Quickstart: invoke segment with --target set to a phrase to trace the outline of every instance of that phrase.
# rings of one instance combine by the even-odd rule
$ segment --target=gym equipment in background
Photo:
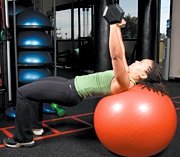
[[[44,14],[31,9],[26,9],[16,14],[16,33],[17,35],[15,39],[17,41],[15,47],[16,53],[15,51],[15,56],[17,61],[16,66],[17,88],[28,83],[30,83],[39,79],[54,75],[55,73],[55,62],[54,55],[55,49],[54,42],[55,42],[52,37],[53,33],[51,32],[53,29],[52,24],[49,18]]]
[[[51,104],[49,103],[43,103],[43,112],[49,114],[54,114],[58,113],[56,114],[60,117],[64,116],[65,112],[63,108],[60,108],[58,104],[52,103]],[[15,107],[9,107],[5,112],[6,115],[10,118],[14,119],[16,116],[16,111]],[[58,105],[58,108],[59,112],[57,112],[57,107],[54,108],[53,106],[57,106]]]
[[[30,10],[26,10],[28,11],[25,11],[17,15],[17,27],[22,29],[23,28],[27,28],[31,29],[33,28],[38,29],[42,29],[40,30],[45,29],[52,29],[52,25],[49,19],[43,14],[39,12]]]
[[[65,110],[62,108],[56,103],[43,103],[43,112],[49,114],[56,114],[60,117],[63,117],[65,114]]]
[[[16,14],[18,14],[26,10],[27,8],[21,5],[16,5]],[[13,4],[9,4],[8,9],[8,14],[9,16],[13,16]]]
[[[57,115],[60,117],[64,116],[65,112],[63,108],[61,108],[58,104],[54,103],[50,103],[52,104],[50,105],[52,109],[56,111]]]
[[[49,35],[48,37],[48,34],[42,31],[21,31],[23,32],[19,32],[17,41],[17,45],[19,49],[23,49],[30,50],[35,49],[52,48],[52,41],[50,37]]]
[[[29,68],[19,68],[19,83],[21,84],[25,84],[30,83],[37,80],[50,76],[52,76],[52,75],[51,71],[47,68],[41,67],[41,68],[39,67],[33,68],[27,67]]]
[[[18,64],[48,64],[52,63],[52,58],[50,54],[50,52],[46,51],[19,51],[18,54]]]
[[[10,107],[6,109],[5,114],[10,118],[14,119],[16,116],[16,111],[15,107]]]
[[[43,103],[43,112],[46,113],[51,114],[55,114],[57,112],[55,110],[51,108],[51,104],[49,103]]]
[[[19,76],[18,80],[20,84],[23,83],[23,84],[32,82],[39,79],[53,75],[52,67],[49,67],[49,66],[53,66],[54,63],[52,58],[53,44],[52,38],[50,36],[48,32],[52,30],[52,25],[50,21],[50,19],[43,14],[39,12],[32,10],[27,10],[23,12],[22,12],[17,15],[17,24],[16,22],[18,32],[17,39],[17,45],[18,49],[17,54],[17,61],[19,66],[18,68]],[[24,69],[23,67],[24,64]]]

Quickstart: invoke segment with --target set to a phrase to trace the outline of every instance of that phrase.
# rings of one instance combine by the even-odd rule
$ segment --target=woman
[[[121,26],[125,25],[125,20],[122,20],[122,22],[118,24],[110,25],[110,31],[109,42],[110,54],[112,61],[113,70],[102,72],[81,76],[77,76],[73,79],[69,80],[64,78],[58,77],[53,77],[45,78],[41,80],[23,86],[18,89],[17,96],[16,112],[15,129],[15,133],[14,138],[7,138],[3,140],[4,144],[9,147],[30,147],[35,145],[33,138],[31,123],[32,119],[30,118],[32,113],[37,113],[37,107],[33,108],[34,105],[38,105],[43,102],[51,101],[66,105],[67,106],[72,106],[77,104],[81,102],[85,98],[93,96],[105,96],[120,93],[127,90],[132,87],[137,83],[144,84],[147,88],[152,89],[156,92],[161,92],[165,95],[167,93],[165,88],[163,84],[161,83],[162,79],[162,72],[160,67],[153,61],[148,59],[144,59],[141,61],[137,61],[129,66],[127,64],[125,56],[125,50],[120,29]]]

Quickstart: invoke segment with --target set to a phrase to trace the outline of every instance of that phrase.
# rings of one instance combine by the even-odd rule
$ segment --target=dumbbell
[[[59,105],[55,103],[51,103],[51,105],[50,105],[52,109],[56,111],[57,115],[60,117],[64,116],[65,112],[64,109],[60,108],[60,106]]]
[[[111,24],[119,23],[122,19],[123,18],[125,13],[121,7],[117,4],[110,4],[112,5],[107,5],[105,8],[104,13],[103,11],[103,16],[108,23],[108,24],[112,25]]]

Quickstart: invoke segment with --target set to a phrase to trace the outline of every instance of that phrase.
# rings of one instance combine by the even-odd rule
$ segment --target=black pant
[[[32,117],[36,117],[37,118],[33,120],[38,122],[38,116],[34,116],[39,112],[38,109],[39,105],[43,103],[44,102],[52,102],[59,103],[66,106],[73,106],[77,104],[82,100],[78,94],[75,88],[74,83],[74,79],[70,80],[60,77],[48,77],[43,79],[42,79],[29,84],[27,84],[19,88],[18,87],[17,96],[16,112],[15,127],[15,134],[14,138],[19,142],[27,142],[32,141],[33,137],[32,130]]]

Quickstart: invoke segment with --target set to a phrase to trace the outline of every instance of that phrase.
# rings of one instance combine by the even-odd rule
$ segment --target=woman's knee
[[[18,88],[17,91],[17,97],[27,97],[25,96],[26,94],[25,95],[26,91],[25,93],[26,89],[25,86],[22,86]]]

